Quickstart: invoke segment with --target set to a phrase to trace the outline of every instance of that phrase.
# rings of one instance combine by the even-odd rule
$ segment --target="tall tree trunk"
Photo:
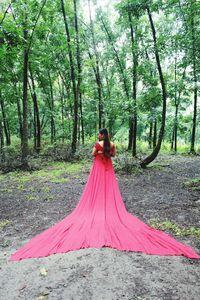
[[[195,153],[194,145],[195,145],[196,126],[197,112],[197,97],[198,93],[197,86],[198,78],[197,80],[197,75],[196,56],[196,36],[195,27],[194,16],[192,13],[191,19],[192,17],[191,23],[192,41],[192,57],[193,69],[193,73],[194,97],[193,115],[192,126],[192,131],[190,153]],[[192,1],[192,4],[194,4],[194,1]],[[192,9],[193,10],[194,10],[193,6]]]
[[[161,145],[164,133],[166,116],[166,105],[167,95],[166,90],[165,83],[160,62],[159,54],[157,46],[157,42],[156,33],[153,21],[149,7],[147,7],[147,11],[152,32],[154,44],[155,53],[156,61],[160,79],[160,81],[162,89],[162,96],[163,104],[162,117],[158,140],[157,144],[150,155],[140,162],[141,167],[145,167],[155,159],[158,154],[160,150]]]
[[[150,123],[149,136],[148,140],[149,144],[149,149],[153,148],[152,147],[152,137],[153,125],[153,121],[151,117],[150,119]]]
[[[22,119],[21,108],[20,99],[21,98],[17,97],[17,108],[18,114],[19,128],[20,135],[21,141],[22,143],[23,128]]]
[[[68,127],[68,133],[67,138],[70,138],[71,126],[70,122],[71,120],[68,110],[70,110],[71,115],[73,114],[73,110],[71,102],[70,91],[71,86],[70,83],[71,83],[70,80],[65,80],[67,79],[66,78],[68,79],[68,76],[65,76],[67,75],[60,73],[62,72],[59,72],[60,76],[62,79],[62,81],[64,85],[66,92],[66,97],[69,101],[69,106],[67,102],[66,107],[65,113]]]
[[[77,81],[76,96],[77,102],[76,100],[76,105],[74,109],[78,119],[78,132],[79,137],[78,138],[80,144],[80,117],[78,114],[78,106],[79,104],[78,102],[79,98],[81,103],[81,93],[80,88],[82,79],[81,74],[82,73],[81,64],[80,48],[79,41],[79,29],[78,24],[77,11],[76,0],[73,0],[74,6],[74,19],[75,23],[76,41],[76,50],[77,68],[78,69],[77,76]],[[77,126],[75,129],[74,127],[74,131],[77,130]],[[81,108],[82,110],[82,105]]]
[[[154,131],[153,140],[153,148],[157,147],[156,146],[157,140],[157,118],[155,115],[154,122],[154,129],[153,133]]]
[[[3,129],[1,117],[0,118],[0,154],[1,162],[4,162],[5,161],[5,157],[4,144],[4,138]]]
[[[137,26],[136,24],[135,31],[135,39],[134,37],[134,33],[132,21],[132,16],[130,10],[128,10],[128,14],[130,27],[131,36],[132,52],[132,59],[133,63],[132,72],[132,84],[133,88],[132,92],[133,104],[133,125],[130,126],[134,127],[132,129],[133,133],[132,142],[133,142],[132,153],[133,157],[136,156],[136,148],[137,128],[137,73],[138,59],[136,51],[137,43]]]
[[[52,97],[48,90],[49,89],[46,89],[45,85],[39,73],[37,73],[37,81],[40,82],[41,87],[45,96],[46,96],[46,99],[45,99],[48,104],[49,110],[51,113],[52,115],[52,103],[51,99]],[[44,121],[45,115],[43,115],[41,125],[41,134],[42,136],[42,132],[46,126],[49,121],[48,118]],[[52,122],[51,124],[52,120],[50,115],[51,130],[51,134],[53,138],[54,128]],[[49,76],[49,70],[48,72],[48,78]],[[50,83],[50,78],[49,81]],[[51,140],[53,139],[52,137]]]
[[[12,75],[13,73],[13,78],[12,80],[15,87],[16,93],[17,110],[18,114],[19,130],[21,142],[22,144],[22,135],[23,133],[22,134],[23,128],[22,119],[21,106],[20,101],[22,97],[21,92],[21,86],[18,87],[17,85],[17,81],[18,81],[17,77],[13,72]]]
[[[102,126],[102,120],[104,117],[103,105],[102,92],[102,85],[100,73],[99,64],[99,59],[98,52],[97,52],[95,39],[94,32],[93,24],[91,16],[90,0],[88,0],[89,16],[90,20],[90,24],[92,39],[94,51],[96,64],[96,77],[98,93],[99,105],[98,104],[99,110],[99,128],[103,127]]]
[[[120,58],[116,49],[110,33],[108,30],[106,25],[101,15],[101,19],[103,27],[107,35],[109,43],[110,43],[113,49],[114,57],[116,61],[119,70],[119,74],[122,80],[124,92],[125,92],[126,98],[129,104],[129,88],[126,76],[125,67],[120,59]],[[128,146],[128,150],[132,149],[133,137],[133,117],[132,112],[130,104],[128,108],[129,118],[129,131]]]
[[[64,118],[64,108],[65,104],[64,99],[64,84],[61,77],[60,76],[60,75],[59,73],[58,79],[58,83],[60,96],[61,102],[61,112],[62,128],[62,143],[64,143],[65,137],[65,133]],[[59,79],[59,77],[61,80],[61,83]]]
[[[28,79],[28,28],[27,30],[28,23],[28,19],[27,21],[28,16],[28,12],[27,1],[25,0],[24,3],[24,17],[23,36],[24,40],[23,69],[23,125],[22,146],[22,167],[26,169],[27,168],[29,167],[27,158],[28,154],[28,95],[27,91]]]
[[[70,65],[70,70],[72,83],[74,99],[74,120],[73,131],[71,149],[72,147],[72,153],[73,155],[76,151],[77,137],[77,129],[78,113],[78,109],[77,111],[78,105],[78,95],[76,90],[76,86],[75,75],[73,59],[71,47],[70,34],[68,26],[68,24],[65,9],[64,2],[65,1],[61,0],[61,4],[64,21],[67,39],[68,52]]]
[[[4,129],[6,141],[6,145],[10,145],[11,144],[11,140],[9,126],[6,115],[4,101],[3,97],[0,92],[0,104],[2,113],[2,117],[4,126]]]
[[[94,72],[96,83],[97,84],[98,96],[99,101],[98,104],[98,117],[97,115],[99,129],[101,128],[103,123],[102,122],[102,116],[103,114],[101,112],[101,103],[100,105],[101,101],[102,97],[101,98],[102,92],[100,91],[102,88],[101,81],[100,81],[97,69],[97,65],[95,66],[92,65],[92,68]],[[93,57],[88,47],[88,53],[89,57],[91,60],[92,62],[93,58]]]
[[[49,100],[51,111],[51,143],[53,144],[55,141],[55,134],[56,130],[55,128],[54,111],[54,99],[53,90],[53,86],[51,78],[50,72],[48,69],[48,73],[50,88],[50,100]]]
[[[173,125],[172,131],[171,144],[171,151],[173,151],[174,145],[174,127]]]
[[[78,115],[78,143],[80,146],[80,136],[81,138],[80,129],[80,118]]]
[[[43,1],[42,5],[38,14],[35,20],[34,26],[28,44],[28,5],[27,0],[24,0],[24,21],[23,28],[24,48],[23,69],[23,121],[22,140],[21,144],[22,152],[22,167],[26,169],[27,168],[29,167],[27,158],[28,154],[28,92],[28,88],[27,90],[28,84],[28,60],[29,52],[31,48],[31,45],[33,38],[36,26],[44,6],[46,2],[46,0]]]
[[[84,146],[84,120],[83,116],[82,101],[82,93],[80,93],[80,111],[81,125],[81,135],[82,143]]]
[[[175,108],[175,117],[174,132],[174,151],[177,152],[177,139],[178,125],[178,105],[176,105]]]
[[[30,62],[29,64],[29,69],[32,86],[32,92],[31,94],[34,106],[34,114],[35,132],[35,149],[37,153],[39,153],[41,148],[41,129],[40,118],[38,104],[36,92],[35,85],[35,83],[31,67]]]

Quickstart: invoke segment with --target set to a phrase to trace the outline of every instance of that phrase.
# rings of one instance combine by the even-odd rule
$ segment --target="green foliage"
[[[69,56],[67,46],[65,29],[60,2],[56,1],[47,1],[42,9],[38,20],[36,20],[43,3],[34,0],[27,0],[27,22],[28,44],[32,40],[29,56],[29,69],[32,73],[34,81],[40,120],[42,126],[41,151],[38,155],[34,148],[35,121],[34,108],[32,96],[33,88],[29,71],[28,104],[29,151],[28,163],[32,163],[34,157],[34,162],[39,166],[41,158],[48,158],[57,161],[69,161],[86,159],[91,160],[91,149],[94,142],[97,138],[96,134],[98,126],[99,110],[99,97],[98,80],[100,80],[103,115],[102,120],[113,138],[126,149],[128,144],[129,118],[133,111],[133,75],[134,59],[137,59],[136,69],[137,91],[136,89],[138,155],[149,152],[147,141],[149,132],[150,122],[157,120],[157,137],[160,126],[162,107],[162,95],[159,76],[155,59],[155,52],[151,29],[146,7],[150,9],[155,25],[157,45],[166,85],[168,100],[165,133],[165,140],[160,151],[169,152],[175,120],[175,108],[178,104],[177,128],[178,140],[178,152],[185,153],[189,151],[191,140],[194,94],[194,67],[196,67],[197,81],[200,64],[198,57],[198,49],[200,49],[200,33],[199,4],[197,0],[192,2],[138,0],[136,1],[122,0],[108,6],[113,9],[108,11],[99,5],[92,3],[95,10],[92,29],[90,23],[85,14],[87,7],[86,3],[77,2],[79,34],[79,42],[82,72],[80,90],[81,94],[85,144],[77,146],[76,155],[72,156],[71,145],[74,117],[74,98],[71,80]],[[10,10],[4,17],[3,13],[7,7],[6,0],[1,3],[0,19],[2,23],[0,29],[0,99],[4,104],[4,108],[0,107],[0,121],[3,125],[4,144],[6,144],[6,129],[3,120],[7,124],[11,139],[11,145],[5,145],[1,148],[5,158],[0,152],[0,157],[2,168],[9,170],[19,166],[21,157],[21,144],[19,119],[23,120],[22,108],[23,88],[23,59],[24,43],[23,30],[26,5],[23,0],[12,2],[12,11],[14,11],[14,20]],[[78,74],[76,34],[74,26],[74,10],[73,1],[64,1],[67,14],[76,83]],[[200,115],[197,106],[196,135],[195,151],[200,153],[199,137]],[[51,127],[53,121],[55,128],[55,141],[51,142]],[[78,130],[79,139],[81,140],[81,123],[79,121]],[[131,38],[130,18],[132,23],[134,42]],[[101,78],[97,80],[97,59]],[[78,118],[81,121],[81,114],[79,105]],[[91,33],[94,29],[94,40]]]

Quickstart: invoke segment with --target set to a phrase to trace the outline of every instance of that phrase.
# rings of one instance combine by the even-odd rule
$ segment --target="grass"
[[[159,230],[170,230],[178,236],[193,236],[199,239],[200,239],[200,228],[198,227],[194,227],[194,226],[186,228],[187,227],[181,227],[175,223],[174,223],[169,220],[161,221],[160,219],[156,218],[152,218],[149,222],[151,227],[153,227]]]
[[[51,192],[50,191],[50,189],[47,185],[47,187],[43,187],[42,190],[42,192],[47,193]]]
[[[162,164],[158,162],[157,163],[153,163],[148,166],[148,169],[162,170],[167,166],[169,165],[165,164]]]
[[[38,198],[32,195],[27,195],[25,199],[25,200],[30,201],[34,201],[38,199]]]
[[[0,188],[0,192],[10,193],[13,192],[13,189],[7,188],[2,188],[1,190]]]
[[[74,163],[68,162],[69,163],[63,162],[50,162],[46,165],[40,170],[33,171],[29,172],[19,171],[15,171],[8,173],[4,175],[0,173],[0,179],[1,181],[5,180],[9,180],[9,182],[16,183],[19,190],[23,191],[27,188],[25,188],[25,184],[32,181],[33,180],[47,180],[51,182],[58,183],[63,183],[69,181],[69,178],[59,178],[63,175],[67,173],[73,174],[74,173],[80,172],[84,170],[90,166],[89,162],[84,161],[80,161],[78,162],[72,162]],[[73,176],[78,176],[75,178],[81,178],[78,174]]]
[[[53,183],[58,183],[56,184],[68,182],[70,179],[68,178],[56,178],[49,180]]]
[[[25,185],[23,184],[21,184],[17,186],[17,189],[21,191],[26,191]]]
[[[0,230],[1,230],[6,226],[11,223],[13,222],[9,220],[3,220],[1,221],[0,222]]]
[[[190,180],[185,181],[183,184],[183,186],[187,188],[191,188],[193,190],[200,190],[200,177],[195,178]]]

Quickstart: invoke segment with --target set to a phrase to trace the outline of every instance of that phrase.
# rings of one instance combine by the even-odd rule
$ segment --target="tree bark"
[[[82,102],[82,93],[80,93],[80,112],[81,126],[81,135],[82,143],[84,146],[84,119],[83,115]]]
[[[103,105],[102,92],[102,83],[100,73],[99,62],[99,58],[98,53],[96,47],[96,43],[94,33],[93,23],[92,20],[91,15],[90,0],[88,0],[89,16],[90,20],[90,24],[92,39],[94,51],[95,56],[96,68],[96,78],[98,94],[99,103],[98,108],[99,106],[99,128],[103,127],[102,126],[102,120],[104,117]]]
[[[78,72],[77,77],[77,87],[76,92],[77,96],[77,100],[75,109],[78,120],[79,141],[80,143],[80,125],[82,125],[82,132],[83,134],[83,124],[82,105],[81,92],[80,88],[82,79],[81,75],[82,71],[81,64],[80,45],[79,40],[79,31],[77,13],[76,0],[73,0],[74,6],[74,19],[75,23],[76,41],[76,52],[77,66]],[[78,105],[80,106],[80,110],[81,116],[78,115]],[[82,134],[82,142],[84,143],[84,139]],[[78,100],[80,100],[80,104],[79,105]],[[75,131],[75,128],[74,129]]]
[[[5,160],[4,144],[4,138],[3,129],[1,117],[0,118],[0,154],[1,162],[4,162]]]
[[[27,18],[28,12],[27,1],[25,0],[24,9],[24,24],[23,29],[24,45],[23,64],[23,125],[22,144],[22,167],[25,169],[29,167],[27,158],[28,154],[28,95],[27,91],[28,79],[28,28],[27,30],[28,22]]]
[[[110,43],[113,49],[114,55],[119,71],[119,75],[120,75],[122,79],[123,87],[128,103],[130,98],[129,95],[129,88],[126,77],[125,72],[125,67],[122,63],[119,56],[114,44],[111,36],[104,21],[102,17],[101,18],[102,24],[105,31],[107,35],[109,43]],[[133,138],[133,117],[130,105],[129,105],[128,109],[129,115],[129,131],[128,146],[128,150],[131,150],[132,148]]]
[[[157,119],[155,115],[154,120],[154,128],[153,143],[153,148],[155,149],[157,141]]]
[[[133,63],[132,72],[132,84],[133,88],[132,92],[133,104],[133,124],[131,124],[133,133],[132,142],[133,143],[132,148],[132,153],[133,157],[136,156],[136,148],[137,128],[137,73],[138,59],[136,51],[137,43],[137,37],[136,39],[137,33],[137,25],[135,28],[135,39],[134,37],[134,33],[132,21],[132,16],[130,10],[128,10],[128,14],[130,27],[131,36],[132,50],[132,59]]]
[[[35,132],[35,149],[37,153],[39,153],[41,149],[41,129],[40,118],[38,104],[36,92],[35,85],[35,83],[31,67],[30,63],[29,62],[29,67],[30,77],[32,85],[32,92],[31,94],[33,102],[34,108],[34,114]]]
[[[68,52],[70,65],[70,70],[72,83],[74,99],[74,121],[72,139],[72,143],[71,145],[72,153],[73,155],[76,151],[77,137],[77,130],[78,112],[77,110],[78,106],[78,96],[76,88],[75,74],[74,67],[72,52],[71,45],[70,34],[69,30],[68,25],[65,8],[63,0],[61,0],[61,5],[64,21],[67,39]]]
[[[153,125],[153,121],[151,117],[150,122],[149,136],[148,140],[149,144],[149,149],[153,148],[152,147],[152,137]]]
[[[158,140],[157,144],[150,155],[140,162],[141,167],[145,168],[145,167],[155,159],[158,154],[160,150],[161,145],[164,134],[165,125],[166,115],[166,104],[167,96],[164,78],[163,75],[161,66],[159,54],[157,46],[157,41],[155,28],[152,17],[149,7],[147,7],[147,11],[151,28],[153,37],[155,53],[156,61],[159,74],[160,81],[162,89],[162,97],[163,103],[162,116],[161,125],[159,133]]]
[[[197,80],[197,75],[196,56],[196,37],[195,26],[194,17],[192,13],[191,19],[192,18],[191,22],[192,40],[192,55],[193,73],[193,81],[194,91],[193,89],[194,94],[194,98],[193,113],[192,126],[192,130],[191,143],[190,152],[194,154],[196,153],[195,150],[194,146],[195,144],[196,128],[197,110],[197,97],[198,95],[197,84],[198,78]],[[194,1],[192,1],[192,4],[194,4]],[[192,10],[194,9],[193,7]]]
[[[53,86],[51,78],[50,72],[48,69],[48,73],[50,88],[50,100],[49,100],[51,112],[51,143],[52,145],[55,141],[56,130],[55,128],[54,111],[54,99],[53,90]]]
[[[4,101],[3,97],[0,92],[0,103],[2,114],[2,118],[4,126],[3,125],[5,134],[6,141],[6,145],[10,145],[11,144],[11,140],[9,126],[8,121],[6,115]]]

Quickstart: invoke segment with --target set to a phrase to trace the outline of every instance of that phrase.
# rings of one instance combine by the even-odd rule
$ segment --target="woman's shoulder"
[[[111,147],[115,146],[114,147],[116,146],[114,142],[109,142],[111,143]]]
[[[104,141],[96,141],[95,146],[101,145],[99,146],[103,147],[104,143]],[[110,141],[110,143],[111,147],[116,146],[114,142]]]
[[[111,148],[116,145],[114,143],[110,141],[110,144]],[[104,147],[103,146],[104,142],[102,141],[97,142],[101,145],[100,146]]]

